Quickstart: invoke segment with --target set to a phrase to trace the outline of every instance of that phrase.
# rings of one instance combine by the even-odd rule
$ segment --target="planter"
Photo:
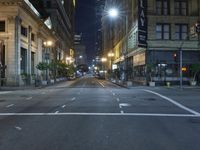
[[[127,87],[131,87],[132,86],[132,82],[131,81],[127,81]]]
[[[168,88],[169,86],[170,88],[171,83],[169,82],[166,83]]]
[[[197,85],[197,81],[190,81],[190,85],[192,86],[196,86]]]
[[[155,87],[155,82],[150,81],[149,84],[150,87]]]
[[[51,79],[50,82],[52,84],[56,83],[55,82],[54,79]]]
[[[47,85],[47,81],[42,81],[42,85]]]

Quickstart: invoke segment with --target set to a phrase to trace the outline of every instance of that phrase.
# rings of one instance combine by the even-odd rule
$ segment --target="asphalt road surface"
[[[73,81],[69,81],[41,89],[1,92],[0,90],[0,150],[200,150],[200,90],[196,89],[185,89],[182,91],[178,89],[155,88],[141,87],[136,87],[129,89],[123,88],[104,80],[99,80],[92,77],[84,77]]]

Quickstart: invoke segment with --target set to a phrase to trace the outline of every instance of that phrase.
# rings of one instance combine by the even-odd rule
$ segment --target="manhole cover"
[[[5,102],[7,100],[0,100],[0,102]]]
[[[151,101],[156,101],[156,99],[154,98],[148,98],[144,100]]]
[[[25,98],[29,96],[26,95],[22,95],[19,97]]]
[[[193,118],[189,120],[189,122],[195,124],[199,124],[200,123],[200,119],[198,118]]]

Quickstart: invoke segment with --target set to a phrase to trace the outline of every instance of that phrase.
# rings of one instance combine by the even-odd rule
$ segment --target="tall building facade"
[[[190,29],[200,20],[200,4],[198,0],[129,0],[125,1],[115,0],[107,0],[106,3],[105,10],[107,10],[111,7],[116,7],[119,11],[119,17],[112,20],[106,19],[102,21],[104,32],[103,41],[104,39],[104,54],[106,55],[109,51],[113,51],[115,54],[114,62],[113,63],[117,65],[120,72],[120,79],[130,80],[136,82],[145,84],[151,79],[158,83],[163,84],[168,81],[174,83],[179,81],[180,64],[179,55],[181,49],[183,56],[183,80],[186,84],[190,80],[191,74],[190,68],[192,64],[200,62],[200,53],[198,36],[190,34]]]
[[[56,50],[57,59],[60,60],[65,60],[66,57],[71,55],[70,53],[70,49],[73,50],[73,46],[74,30],[74,25],[75,5],[75,1],[73,0],[43,0],[44,9],[46,10],[49,15],[49,18],[52,25],[52,30],[53,32],[57,38],[56,45],[57,45]]]
[[[1,86],[5,85],[10,86],[21,86],[21,85],[34,83],[34,79],[36,75],[40,76],[42,74],[36,67],[39,62],[50,62],[56,59],[60,60],[65,61],[66,53],[70,51],[69,49],[73,47],[73,24],[71,23],[69,18],[73,16],[68,17],[65,11],[64,1],[53,1],[55,9],[50,9],[51,2],[42,1],[26,0],[1,0],[0,3],[0,70],[0,74]],[[50,41],[52,47],[45,47],[48,45],[44,44]],[[74,9],[73,0],[71,6]],[[26,81],[24,80],[24,76],[26,76]],[[69,1],[66,1],[67,4]]]
[[[95,35],[95,51],[96,51],[98,56],[100,56],[102,53],[102,32],[101,19],[104,11],[105,1],[106,0],[95,0],[95,22],[96,20],[95,25],[96,23],[95,32],[96,32]]]

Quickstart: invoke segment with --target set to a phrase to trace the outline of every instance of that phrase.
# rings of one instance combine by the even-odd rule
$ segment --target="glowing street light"
[[[102,58],[101,60],[102,62],[106,62],[107,60],[107,58]]]
[[[113,52],[110,52],[108,53],[108,57],[111,57],[109,58],[114,57],[114,53]]]
[[[112,8],[108,11],[108,15],[112,18],[114,18],[118,17],[119,13],[117,9],[116,8]]]

